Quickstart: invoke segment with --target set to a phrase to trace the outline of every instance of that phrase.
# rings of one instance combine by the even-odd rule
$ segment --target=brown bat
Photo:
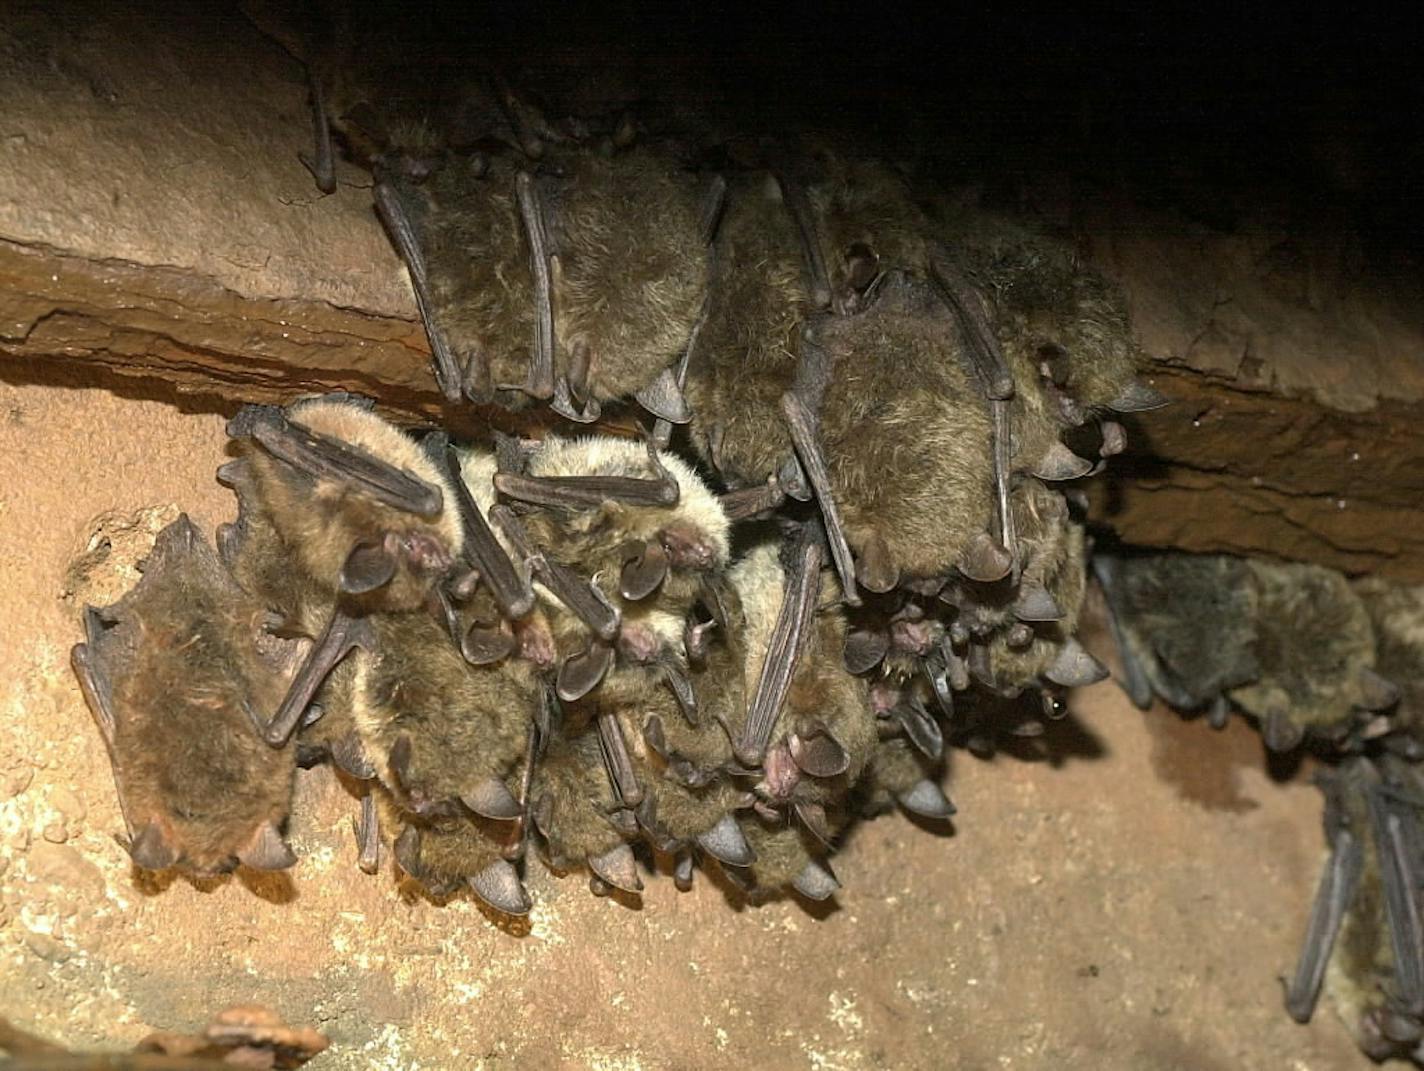
[[[480,900],[504,914],[519,916],[527,914],[533,905],[520,878],[517,862],[510,859],[509,843],[502,834],[464,816],[418,817],[402,811],[383,792],[379,798],[383,824],[397,831],[392,852],[400,869],[437,897],[447,897],[466,885]]]
[[[1211,704],[1214,721],[1225,719],[1228,701],[1259,720],[1266,745],[1276,751],[1292,751],[1308,739],[1341,751],[1358,751],[1366,741],[1389,731],[1389,720],[1380,716],[1400,700],[1399,688],[1376,671],[1376,634],[1364,603],[1341,574],[1317,566],[1167,554],[1138,557],[1102,557],[1094,565],[1108,595],[1131,696],[1142,705],[1155,693],[1186,710]]]
[[[788,541],[786,563],[781,562],[782,549],[773,544],[757,545],[730,573],[746,615],[745,714],[727,727],[740,775],[752,785],[754,809],[768,821],[783,821],[792,815],[813,835],[829,844],[836,830],[828,818],[860,776],[877,742],[877,729],[864,681],[846,672],[837,656],[845,645],[845,623],[835,604],[839,593],[831,583],[822,595],[821,555],[816,531],[807,529]]]
[[[1317,892],[1299,964],[1286,989],[1286,1009],[1300,1023],[1310,1020],[1322,988],[1328,989],[1364,1053],[1376,1061],[1393,1057],[1424,1058],[1424,880],[1424,828],[1420,821],[1424,800],[1424,778],[1414,766],[1390,757],[1378,764],[1358,756],[1319,778],[1326,799],[1325,830],[1330,849]]]
[[[285,869],[296,861],[282,836],[292,793],[294,748],[271,749],[261,738],[262,714],[280,694],[287,675],[287,648],[264,634],[262,607],[245,595],[185,514],[160,533],[137,586],[112,607],[85,610],[86,641],[73,648],[72,663],[110,754],[133,861],[147,869],[178,867],[201,875],[229,871],[239,863],[258,869]]]
[[[558,413],[583,424],[597,420],[606,401],[635,396],[661,418],[681,424],[688,418],[674,369],[698,323],[707,286],[710,229],[720,208],[721,182],[702,180],[684,168],[675,150],[650,144],[605,154],[570,146],[545,159],[539,171],[520,159],[453,156],[419,181],[392,175],[377,184],[377,206],[408,267],[446,396],[519,407],[531,399],[551,402]]]
[[[250,551],[260,560],[237,570],[260,584],[290,570],[301,574],[299,602],[308,607],[300,616],[323,621],[323,629],[268,726],[267,739],[277,745],[288,738],[328,672],[353,647],[370,640],[362,617],[372,612],[402,612],[423,606],[464,549],[464,527],[447,475],[414,442],[349,395],[297,402],[286,410],[249,406],[232,419],[228,429],[244,455],[236,472],[226,466],[223,475],[248,495],[257,536]],[[243,529],[235,531],[233,554],[239,558],[246,552]],[[263,563],[264,553],[283,555],[279,564]],[[271,525],[267,533],[255,518],[260,516]],[[289,602],[289,595],[277,594],[272,601]]]
[[[499,472],[489,455],[467,455],[463,470],[467,486],[500,521],[507,543],[538,580],[538,600],[560,658],[559,695],[566,701],[577,700],[622,666],[656,665],[685,692],[686,660],[683,641],[689,615],[707,583],[727,565],[731,526],[718,500],[692,469],[681,460],[645,444],[603,436],[577,439],[548,438],[519,462],[520,471]],[[492,504],[495,491],[521,511]]]
[[[1376,645],[1375,669],[1384,679],[1397,685],[1400,692],[1399,702],[1383,721],[1370,727],[1369,735],[1378,737],[1386,748],[1411,761],[1424,759],[1424,586],[1407,586],[1373,578],[1357,581],[1355,587],[1371,617]]]

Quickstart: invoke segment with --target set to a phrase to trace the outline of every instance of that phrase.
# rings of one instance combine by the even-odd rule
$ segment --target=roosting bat
[[[262,714],[280,694],[287,675],[284,645],[263,633],[263,609],[240,589],[185,514],[160,533],[137,586],[112,607],[85,610],[86,641],[73,648],[72,662],[110,755],[134,862],[150,870],[176,866],[198,874],[228,871],[239,863],[262,870],[286,869],[296,861],[282,837],[292,791],[294,748],[271,749],[261,738]]]

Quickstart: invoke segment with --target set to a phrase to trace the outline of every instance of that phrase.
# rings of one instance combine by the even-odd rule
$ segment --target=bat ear
[[[478,897],[486,903],[505,914],[520,916],[528,914],[533,904],[520,880],[517,871],[511,863],[501,859],[494,862],[478,873],[468,878],[468,884]]]
[[[945,820],[956,814],[956,808],[938,785],[927,778],[918,782],[896,798],[903,809],[921,817],[938,820]]]
[[[644,886],[638,872],[636,859],[630,846],[625,843],[620,843],[602,855],[588,857],[587,862],[592,872],[601,879],[616,888],[629,893],[640,893]]]
[[[849,767],[850,757],[845,748],[826,730],[819,728],[806,736],[793,733],[789,738],[788,743],[793,760],[802,771],[812,777],[829,778],[844,773]]]
[[[585,652],[566,659],[558,671],[556,689],[558,697],[566,702],[574,702],[586,695],[599,684],[612,665],[614,658],[613,648],[605,644],[595,643]]]
[[[296,856],[272,823],[268,821],[261,824],[246,847],[238,851],[237,855],[240,862],[253,869],[270,871],[283,870],[295,864]]]
[[[172,866],[178,861],[179,853],[167,840],[156,822],[150,821],[133,839],[128,848],[129,853],[134,862],[145,869],[154,870],[162,870]]]
[[[822,901],[828,898],[840,888],[840,884],[826,861],[811,860],[793,882],[794,889],[803,896],[814,901]]]
[[[391,581],[395,574],[397,566],[396,558],[383,543],[359,543],[349,554],[342,567],[338,580],[340,592],[350,595],[362,595],[378,589]]]
[[[1171,399],[1154,388],[1138,380],[1132,380],[1114,400],[1108,403],[1108,408],[1118,412],[1127,413],[1154,410],[1170,404]]]
[[[1066,687],[1080,687],[1096,683],[1109,676],[1108,671],[1081,646],[1076,639],[1069,637],[1065,642],[1057,658],[1044,675],[1050,682]]]
[[[885,593],[894,588],[899,579],[899,570],[895,565],[888,545],[883,537],[877,534],[866,543],[856,564],[856,574],[858,582],[868,590],[877,593]]]
[[[651,595],[663,581],[668,571],[668,555],[661,543],[635,543],[629,548],[630,554],[621,570],[619,590],[622,597],[631,601],[639,601]]]
[[[498,820],[513,820],[523,815],[523,808],[502,780],[495,777],[489,777],[459,798],[473,812],[483,817]]]
[[[864,674],[878,666],[888,654],[890,643],[886,631],[875,629],[853,629],[847,633],[843,651],[843,664],[846,670],[854,675]]]
[[[747,841],[736,819],[728,813],[712,827],[696,837],[697,845],[720,862],[733,866],[745,867],[753,864],[756,859],[755,852]]]
[[[1372,711],[1385,709],[1397,703],[1401,696],[1400,690],[1396,684],[1382,676],[1371,668],[1364,667],[1359,670],[1358,676],[1361,692],[1360,706]]]

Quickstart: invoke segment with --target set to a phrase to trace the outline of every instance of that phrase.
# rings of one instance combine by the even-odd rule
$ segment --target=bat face
[[[446,572],[463,547],[463,534],[446,479],[410,439],[370,411],[342,398],[294,404],[286,415],[252,408],[235,418],[232,432],[244,438],[259,499],[279,537],[295,551],[308,577],[361,610],[406,610],[421,606],[435,579]]]
[[[197,873],[225,872],[241,862],[260,869],[281,869],[296,861],[279,834],[287,814],[295,766],[293,749],[271,749],[257,733],[257,715],[285,685],[282,662],[264,660],[258,649],[262,610],[232,581],[215,554],[185,516],[161,532],[138,585],[114,606],[86,612],[87,641],[75,647],[72,659],[88,701],[108,745],[136,863],[151,870],[174,866]]]

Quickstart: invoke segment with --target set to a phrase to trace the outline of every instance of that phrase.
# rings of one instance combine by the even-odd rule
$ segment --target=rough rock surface
[[[355,803],[322,768],[300,776],[293,841],[302,859],[288,875],[157,881],[135,872],[111,835],[122,829],[103,746],[67,664],[84,601],[106,602],[128,585],[153,534],[181,505],[207,533],[233,511],[232,497],[212,480],[224,443],[220,416],[105,391],[0,384],[0,748],[0,993],[15,1024],[75,1048],[130,1045],[152,1029],[194,1030],[227,1004],[259,1002],[333,1040],[313,1069],[554,1067],[620,1069],[750,1065],[827,1071],[898,1067],[1317,1069],[1368,1066],[1326,1006],[1302,1029],[1284,1015],[1278,977],[1292,968],[1322,851],[1318,794],[1300,779],[1282,785],[1265,776],[1258,738],[1239,723],[1222,735],[1161,711],[1140,715],[1108,684],[1080,693],[1073,718],[1051,729],[1045,751],[981,762],[956,753],[950,790],[961,811],[953,836],[938,836],[896,815],[865,825],[835,862],[845,886],[833,909],[809,912],[792,900],[746,910],[710,879],[681,896],[667,877],[651,882],[640,906],[589,897],[584,881],[530,868],[536,908],[528,924],[503,930],[466,896],[439,906],[394,881],[390,859],[370,878],[356,870],[350,822]]]

